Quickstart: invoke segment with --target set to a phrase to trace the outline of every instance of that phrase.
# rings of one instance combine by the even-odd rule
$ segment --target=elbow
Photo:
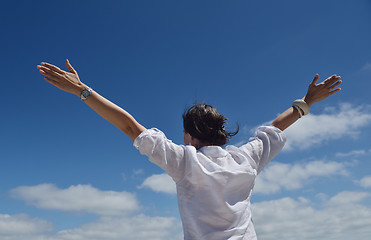
[[[271,126],[275,127],[281,130],[282,131],[284,131],[287,127],[288,126],[284,126],[284,125],[279,122],[281,121],[274,120],[271,124]]]
[[[142,132],[146,130],[144,127],[138,124],[138,126],[127,126],[119,128],[122,132],[126,134],[130,139],[134,141]]]
[[[279,125],[279,120],[278,122],[276,118],[270,125],[276,127]]]

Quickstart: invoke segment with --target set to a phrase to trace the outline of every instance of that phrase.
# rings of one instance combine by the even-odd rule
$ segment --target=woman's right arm
[[[119,129],[127,135],[134,141],[138,135],[147,129],[140,124],[126,111],[92,90],[90,95],[85,101],[85,103],[101,116]],[[69,70],[69,72],[64,71],[57,67],[51,64],[45,63],[44,62],[37,66],[41,74],[45,76],[44,79],[48,82],[64,91],[75,94],[79,97],[83,90],[89,87],[81,82],[77,73],[70,64],[68,60],[66,60],[66,65]]]
[[[318,84],[316,84],[319,78],[318,73],[316,75],[311,83],[308,88],[307,94],[303,99],[308,106],[309,107],[315,103],[323,100],[335,93],[339,92],[342,88],[337,88],[341,83],[340,76],[335,75],[331,76],[322,82]],[[283,131],[295,122],[301,117],[301,113],[299,113],[297,108],[291,107],[281,114],[273,121],[271,125],[276,127]]]

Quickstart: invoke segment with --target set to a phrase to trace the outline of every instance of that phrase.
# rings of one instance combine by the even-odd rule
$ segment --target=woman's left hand
[[[45,75],[44,80],[64,91],[75,94],[75,95],[80,96],[82,90],[86,88],[86,85],[85,85],[81,82],[77,73],[69,62],[70,61],[66,60],[66,65],[69,70],[69,72],[67,72],[51,64],[43,62],[39,65],[37,67],[42,75]]]

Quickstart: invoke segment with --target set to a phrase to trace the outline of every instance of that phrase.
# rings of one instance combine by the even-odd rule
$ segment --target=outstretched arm
[[[127,112],[123,109],[103,97],[93,90],[90,96],[84,102],[91,107],[97,113],[115,126],[127,135],[134,141],[137,136],[146,129],[141,125]],[[71,65],[67,59],[66,61],[66,65],[69,70],[69,72],[64,71],[57,67],[53,65],[47,63],[43,63],[37,66],[41,74],[45,76],[44,79],[48,82],[64,91],[74,94],[80,97],[81,91],[89,87],[81,82],[77,73]]]
[[[335,93],[340,91],[342,89],[337,88],[341,83],[340,76],[334,75],[328,78],[322,82],[318,84],[316,84],[319,78],[318,73],[316,75],[311,83],[308,88],[307,94],[303,99],[309,107],[315,103],[323,100]],[[277,127],[283,131],[299,119],[302,114],[299,113],[297,108],[291,107],[281,114],[273,121],[271,125]]]

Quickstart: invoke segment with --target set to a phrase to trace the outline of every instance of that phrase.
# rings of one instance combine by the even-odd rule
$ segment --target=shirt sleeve
[[[184,157],[185,153],[184,150],[184,146],[175,144],[171,140],[167,139],[164,133],[156,128],[152,128],[144,131],[136,138],[133,145],[139,150],[141,154],[148,156],[151,162],[157,165],[169,174],[173,179],[176,182],[183,178],[185,165]]]
[[[257,129],[254,137],[250,139],[248,143],[240,147],[241,150],[248,153],[255,163],[255,165],[258,175],[266,165],[281,151],[286,141],[286,137],[283,131],[275,127],[271,126],[262,126]]]

